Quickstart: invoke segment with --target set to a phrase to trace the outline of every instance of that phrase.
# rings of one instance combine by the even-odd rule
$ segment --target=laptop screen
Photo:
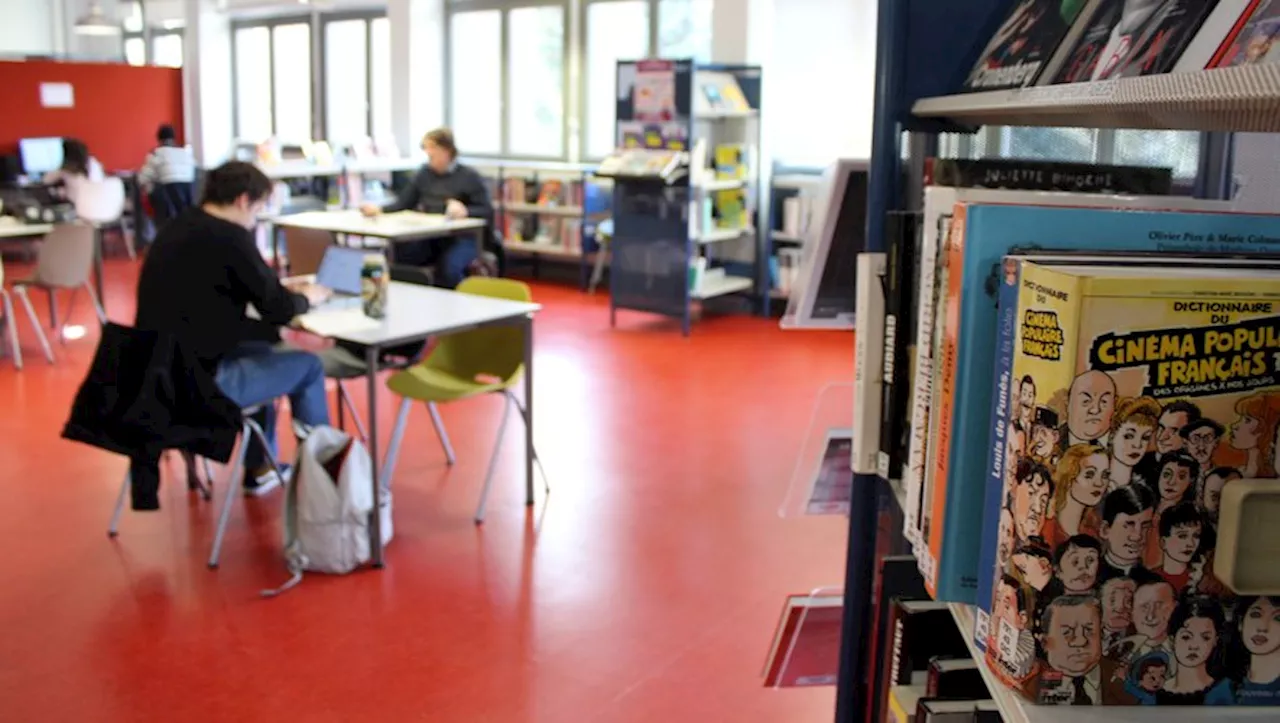
[[[316,283],[330,289],[339,294],[356,295],[361,294],[361,273],[365,250],[335,246],[330,246],[325,252],[316,275]]]

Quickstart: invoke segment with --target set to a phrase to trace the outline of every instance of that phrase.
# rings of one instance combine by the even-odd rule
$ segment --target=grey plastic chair
[[[14,313],[11,295],[4,286],[4,273],[3,260],[0,258],[0,315],[0,325],[5,333],[5,347],[13,356],[15,368],[21,370],[23,366],[21,350],[17,334],[16,320]]]
[[[233,500],[238,492],[235,478],[238,471],[243,469],[248,446],[255,437],[266,453],[269,461],[283,478],[283,471],[280,464],[270,452],[263,429],[252,417],[258,412],[262,405],[242,409],[242,429],[235,453],[226,468],[226,489],[216,528],[215,534],[207,564],[210,569],[215,569],[219,566],[220,553],[229,519]],[[115,538],[119,533],[119,524],[123,513],[131,482],[129,475],[126,471],[108,528],[108,537]],[[211,500],[215,477],[209,460],[203,459],[206,477],[209,481],[207,489],[202,483],[198,488],[206,500]],[[193,471],[188,466],[188,476]]]
[[[105,324],[107,320],[96,291],[90,281],[96,242],[93,227],[79,222],[57,224],[39,245],[36,269],[30,278],[14,282],[13,291],[17,294],[36,333],[48,362],[54,363],[52,349],[33,308],[28,291],[33,288],[44,290],[54,301],[58,290],[67,289],[73,292],[66,315],[69,320],[78,291],[83,288],[89,295],[99,322]],[[62,325],[57,318],[56,305],[51,303],[51,322],[62,343],[66,341]]]

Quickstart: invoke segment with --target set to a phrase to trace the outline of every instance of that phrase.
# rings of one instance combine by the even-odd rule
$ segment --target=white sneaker
[[[274,468],[268,468],[260,472],[251,480],[246,480],[244,487],[246,496],[258,497],[266,495],[286,482],[291,478],[292,466],[288,464],[281,464],[279,471]]]

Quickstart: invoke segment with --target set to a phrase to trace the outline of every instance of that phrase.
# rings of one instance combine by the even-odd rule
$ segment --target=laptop
[[[329,246],[325,251],[315,277],[315,283],[332,290],[333,294],[329,299],[311,310],[315,311],[325,311],[358,308],[361,304],[362,271],[366,250],[337,246]]]

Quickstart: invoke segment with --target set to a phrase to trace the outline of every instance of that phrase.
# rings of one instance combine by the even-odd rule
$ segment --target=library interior
[[[12,403],[0,439],[10,503],[0,507],[1,578],[0,717],[6,721],[386,721],[574,723],[1151,723],[1280,721],[1280,540],[1269,523],[1280,517],[1280,0],[2,0],[0,33],[0,398]]]

